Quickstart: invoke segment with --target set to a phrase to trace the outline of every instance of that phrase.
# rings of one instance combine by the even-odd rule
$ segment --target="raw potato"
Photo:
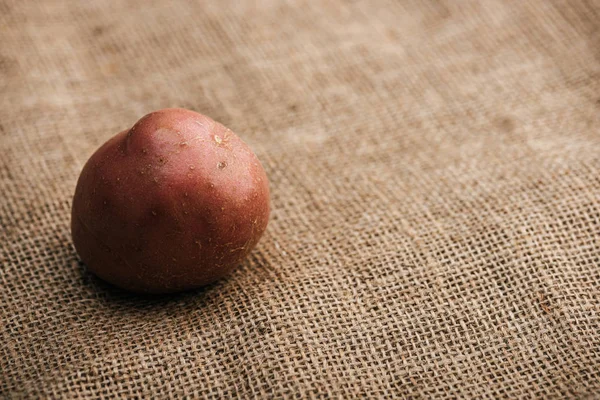
[[[117,134],[97,150],[85,165],[78,181],[72,208],[72,236],[78,254],[92,272],[104,280],[125,289],[137,292],[157,293],[174,292],[203,286],[227,274],[250,252],[266,229],[269,215],[269,191],[267,177],[258,159],[245,143],[230,130],[206,116],[185,109],[163,109],[144,116],[131,129]]]

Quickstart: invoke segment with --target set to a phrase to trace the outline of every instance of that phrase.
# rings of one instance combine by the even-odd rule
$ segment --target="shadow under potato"
[[[173,293],[156,294],[131,292],[120,288],[105,281],[99,278],[88,270],[86,265],[79,258],[77,261],[81,275],[81,280],[87,290],[95,292],[100,297],[110,302],[117,302],[121,303],[124,301],[129,302],[130,306],[144,308],[150,305],[163,305],[188,300],[192,298],[196,301],[214,291],[215,287],[220,286],[228,278],[226,277],[218,281],[200,288]]]

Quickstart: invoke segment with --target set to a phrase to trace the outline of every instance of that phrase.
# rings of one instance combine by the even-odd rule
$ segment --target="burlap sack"
[[[237,1],[0,1],[0,306],[0,390],[7,398],[322,397],[418,397],[579,398],[600,396],[600,3],[589,1],[269,1],[241,3]],[[89,275],[79,262],[70,239],[70,203],[79,171],[97,146],[151,110],[173,106],[187,107],[212,116],[239,134],[259,155],[271,180],[273,212],[268,232],[250,258],[229,278],[200,291],[165,297],[140,297],[117,290]]]

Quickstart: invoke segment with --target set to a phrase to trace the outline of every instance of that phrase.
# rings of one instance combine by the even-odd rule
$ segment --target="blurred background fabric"
[[[385,1],[58,1],[0,1],[0,393],[8,398],[245,397],[406,397],[583,398],[600,396],[600,1]],[[97,146],[152,110],[181,106],[209,115],[238,133],[260,157],[271,181],[272,215],[267,233],[250,257],[231,276],[201,290],[163,297],[138,296],[115,289],[90,275],[76,255],[70,239],[70,206],[78,173]]]

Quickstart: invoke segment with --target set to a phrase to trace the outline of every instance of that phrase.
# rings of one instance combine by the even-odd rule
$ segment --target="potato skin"
[[[98,149],[86,163],[79,178],[73,200],[71,225],[73,242],[80,257],[92,272],[102,279],[127,290],[148,293],[166,293],[196,288],[215,281],[230,272],[254,247],[267,227],[270,208],[268,181],[264,170],[256,156],[240,138],[224,126],[201,114],[183,109],[163,109],[144,116],[130,129],[117,134]]]

